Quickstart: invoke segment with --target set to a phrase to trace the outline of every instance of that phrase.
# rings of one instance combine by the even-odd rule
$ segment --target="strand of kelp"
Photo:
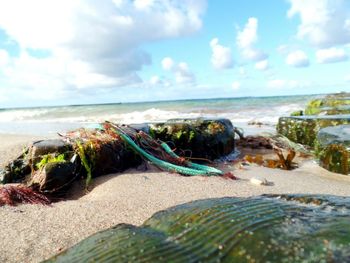
[[[193,176],[199,175],[214,176],[218,176],[223,175],[223,172],[215,168],[186,161],[186,164],[188,167],[178,165],[170,163],[155,157],[144,150],[138,145],[127,135],[125,131],[116,125],[111,123],[107,123],[110,125],[110,130],[121,137],[130,147],[143,157],[158,167],[171,172],[176,172],[184,175]],[[161,145],[164,150],[172,157],[178,160],[181,158],[175,154],[166,143],[162,142]]]

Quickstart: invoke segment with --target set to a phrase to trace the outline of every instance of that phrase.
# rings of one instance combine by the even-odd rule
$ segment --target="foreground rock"
[[[349,197],[288,195],[286,196],[270,196],[250,198],[226,198],[201,200],[171,208],[155,214],[140,227],[131,225],[121,224],[91,236],[69,249],[45,262],[167,262],[339,262],[347,262],[350,255],[350,201]]]
[[[305,145],[310,146],[315,152],[320,161],[321,166],[332,172],[347,174],[349,173],[349,162],[350,164],[348,142],[350,139],[350,134],[347,129],[350,124],[350,93],[329,94],[323,98],[313,100],[309,102],[305,110],[298,113],[292,113],[293,116],[280,118],[277,127],[277,132],[285,136],[292,141]]]

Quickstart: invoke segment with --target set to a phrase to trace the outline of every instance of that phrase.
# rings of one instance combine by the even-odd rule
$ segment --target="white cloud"
[[[174,62],[172,58],[168,57],[164,57],[166,58],[163,58],[162,62],[161,62],[163,69],[169,71],[167,70],[172,70],[173,66],[174,66]]]
[[[11,76],[19,75],[23,77],[26,70],[32,72],[31,68],[36,68],[35,75],[38,79],[46,80],[47,88],[57,89],[57,93],[63,93],[71,89],[94,88],[97,94],[98,88],[124,86],[142,81],[137,73],[141,70],[143,66],[151,63],[151,58],[149,54],[142,50],[142,45],[159,40],[190,35],[200,29],[202,25],[201,17],[205,10],[206,0],[186,0],[179,2],[165,0],[151,1],[133,1],[111,0],[102,1],[38,0],[26,1],[14,0],[12,1],[0,1],[0,29],[4,30],[9,38],[20,47],[21,53],[18,58],[4,59],[4,52],[1,61],[7,65],[3,71],[11,72]],[[36,81],[21,82],[19,77],[15,82],[17,88],[21,87],[26,90],[35,89]],[[32,57],[28,49],[44,51],[48,54],[40,59]],[[15,84],[9,79],[2,79],[0,85],[5,82]],[[60,72],[57,76],[55,69],[59,68]],[[50,86],[50,82],[57,85]]]
[[[299,50],[289,53],[286,59],[286,64],[290,66],[297,67],[308,67],[310,63],[308,58],[304,51],[300,51],[302,50]]]
[[[260,61],[255,64],[255,68],[259,70],[264,71],[268,69],[269,67],[269,65],[268,60],[264,60]]]
[[[219,44],[219,39],[215,38],[211,40],[210,45],[212,52],[211,62],[214,68],[217,69],[223,69],[232,68],[233,64],[232,57],[231,49],[227,47],[223,46]]]
[[[134,2],[134,6],[138,9],[146,9],[146,10],[150,8],[153,5],[154,1],[155,0],[135,0]]]
[[[172,72],[174,74],[175,80],[177,84],[191,84],[195,83],[196,79],[194,74],[190,69],[187,63],[183,62],[178,63],[177,65],[171,57],[167,57],[162,60],[162,66],[164,70]]]
[[[8,64],[9,62],[9,56],[6,50],[0,49],[0,66],[4,66]]]
[[[306,39],[312,44],[319,47],[330,47],[336,45],[350,43],[350,28],[349,24],[350,18],[350,2],[346,0],[307,0],[309,1],[301,0],[289,0],[291,6],[288,12],[288,17],[299,15],[301,22],[298,28],[297,36],[302,39]]]
[[[149,82],[150,82],[151,85],[157,85],[161,84],[162,81],[161,80],[159,76],[155,75],[151,77]]]
[[[247,73],[245,68],[243,67],[239,67],[239,73],[241,77],[247,77]]]
[[[253,61],[260,61],[265,59],[269,56],[261,50],[254,47],[254,46],[258,39],[257,33],[258,25],[258,19],[253,17],[252,17],[250,18],[249,18],[247,23],[242,31],[238,30],[236,42],[238,47],[241,51],[243,58]]]
[[[234,81],[231,86],[234,91],[235,89],[235,91],[240,89],[241,85],[240,82],[236,81]]]
[[[335,48],[330,48],[328,49],[322,49],[317,51],[316,54],[316,59],[318,63],[323,63],[321,64],[328,63],[332,63],[344,61],[348,59],[348,57],[343,49]]]
[[[190,84],[195,82],[195,77],[193,73],[190,70],[186,62],[180,62],[174,71],[176,83],[181,84]]]

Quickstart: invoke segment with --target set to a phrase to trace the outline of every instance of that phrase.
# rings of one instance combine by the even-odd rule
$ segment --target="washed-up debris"
[[[240,139],[236,141],[236,146],[249,147],[247,148],[258,149],[272,149],[273,147],[273,145],[271,139],[263,136],[247,136],[245,137]]]
[[[250,180],[251,183],[257,185],[266,185],[264,186],[268,185],[268,181],[265,178],[261,177],[252,177]]]
[[[221,156],[234,150],[234,130],[230,121],[225,119],[211,120],[201,118],[197,119],[173,120],[162,124],[131,125],[128,130],[133,132],[133,138],[126,144],[128,134],[111,131],[110,127],[120,127],[119,132],[126,129],[126,126],[105,123],[105,127],[101,124],[97,129],[80,129],[61,135],[61,139],[36,141],[17,158],[8,164],[0,173],[0,184],[17,183],[22,183],[34,191],[51,196],[60,196],[65,194],[73,182],[79,178],[86,178],[86,189],[90,185],[92,178],[111,173],[121,172],[132,167],[136,167],[141,164],[143,160],[136,148],[131,147],[130,142],[137,143],[137,147],[146,153],[151,158],[142,157],[168,171],[188,175],[219,175],[226,178],[235,179],[234,175],[228,174],[224,176],[223,172],[213,167],[197,164],[190,160],[196,160],[205,161],[209,157]],[[165,142],[160,141],[160,138],[175,139],[168,142],[175,148],[171,149]],[[185,147],[191,152],[190,156],[179,156],[176,152],[184,153]],[[156,136],[153,139],[150,134]]]
[[[294,150],[290,149],[289,150],[286,157],[283,154],[282,150],[278,148],[274,148],[274,151],[278,157],[278,160],[272,159],[266,159],[261,155],[256,155],[254,156],[250,155],[246,155],[243,160],[244,160],[250,163],[254,163],[258,165],[270,168],[279,168],[285,170],[291,170],[297,167],[297,164],[293,162],[294,156],[295,158],[296,153]]]
[[[105,123],[104,127],[107,132],[120,136],[129,146],[144,158],[161,169],[189,176],[201,175],[212,176],[222,176],[223,172],[215,168],[191,162],[182,157],[180,157],[172,151],[170,147],[166,143],[152,138],[142,131],[137,132],[137,131],[128,127],[119,126],[112,123]]]
[[[45,262],[199,262],[348,262],[350,253],[350,197],[300,195],[271,195],[269,196],[242,198],[225,198],[201,200],[177,206],[155,214],[140,226],[121,224],[95,234],[53,257]]]

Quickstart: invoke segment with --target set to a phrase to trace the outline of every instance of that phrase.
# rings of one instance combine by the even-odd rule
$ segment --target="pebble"
[[[268,181],[265,178],[261,177],[254,177],[250,179],[250,181],[252,184],[259,185],[268,185]]]

